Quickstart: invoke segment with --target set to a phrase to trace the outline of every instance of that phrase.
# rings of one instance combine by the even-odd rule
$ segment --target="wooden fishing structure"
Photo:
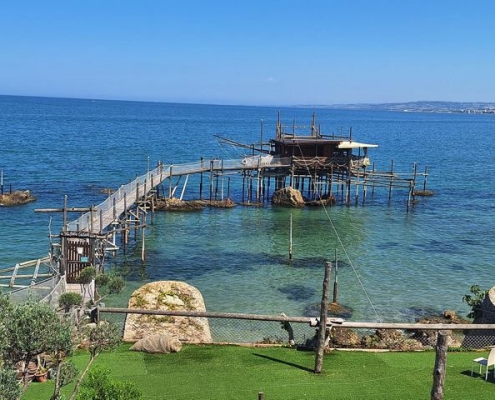
[[[233,185],[231,179],[236,176],[241,178],[236,187],[243,203],[261,203],[269,200],[275,191],[289,187],[299,190],[308,200],[321,200],[339,196],[346,205],[352,204],[352,189],[355,189],[354,201],[357,205],[360,187],[363,194],[363,205],[369,190],[373,193],[377,187],[387,188],[390,199],[394,188],[406,189],[408,193],[407,205],[413,204],[417,176],[423,176],[423,190],[426,190],[427,169],[424,174],[419,174],[414,166],[412,176],[404,177],[394,171],[393,162],[389,171],[377,171],[368,156],[368,150],[378,146],[354,141],[351,129],[348,135],[323,135],[313,116],[308,135],[297,134],[299,127],[293,122],[291,131],[286,129],[278,117],[275,137],[264,144],[263,137],[258,145],[246,145],[226,139],[219,139],[224,143],[249,149],[250,154],[236,159],[225,160],[200,158],[200,162],[165,166],[161,161],[156,168],[122,186],[112,193],[100,205],[82,208],[69,207],[66,195],[63,208],[37,209],[36,212],[63,213],[63,225],[60,233],[52,236],[60,239],[58,243],[51,243],[49,274],[57,274],[65,277],[67,283],[76,283],[80,273],[86,266],[93,266],[103,272],[106,256],[126,247],[133,232],[136,242],[140,231],[141,247],[141,259],[145,261],[145,232],[148,216],[152,217],[158,197],[175,198],[180,180],[185,177],[179,198],[183,201],[190,176],[196,175],[200,190],[195,192],[201,200],[217,201],[232,198]],[[0,271],[0,285],[8,288],[29,287],[36,283],[40,271],[36,268],[28,284],[16,285],[16,280],[22,267],[33,268],[33,262],[27,262]],[[69,214],[80,213],[79,217],[69,223]],[[224,197],[224,183],[227,179],[227,193]],[[208,195],[204,193],[208,183]]]

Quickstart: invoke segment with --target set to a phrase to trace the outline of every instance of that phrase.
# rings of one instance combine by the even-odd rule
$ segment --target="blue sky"
[[[430,100],[495,102],[495,2],[486,0],[473,1],[411,0],[390,1],[372,0],[216,0],[70,0],[0,0],[0,94],[198,103],[260,105],[317,105],[347,103],[373,103]]]

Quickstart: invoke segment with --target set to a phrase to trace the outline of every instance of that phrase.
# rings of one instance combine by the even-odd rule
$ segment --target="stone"
[[[489,324],[495,324],[495,287],[492,287],[488,292],[481,304],[482,313],[482,317],[478,320],[474,321],[474,323]]]
[[[141,339],[134,343],[134,345],[130,347],[130,350],[135,351],[140,351],[150,353],[164,353],[179,352],[182,347],[182,343],[175,337],[164,334],[152,334],[154,335],[147,336]]]
[[[495,345],[495,330],[468,330],[466,334],[465,338],[462,344],[464,347],[477,348],[481,348]],[[495,287],[492,287],[488,292],[481,304],[481,317],[477,318],[473,322],[473,324],[495,324]]]
[[[272,197],[272,203],[278,205],[289,207],[304,207],[305,204],[304,199],[300,191],[291,187],[286,187],[275,191]]]
[[[0,194],[0,206],[14,206],[26,204],[34,201],[37,199],[33,196],[32,196],[29,190],[23,191],[15,191],[11,193]]]
[[[184,343],[212,343],[212,338],[207,318],[160,315],[135,314],[128,314],[125,323],[123,341],[128,342],[134,342],[147,336],[155,334],[164,334],[177,339]],[[128,302],[128,308],[152,310],[187,311],[206,311],[202,295],[196,288],[184,282],[174,281],[159,281],[149,283],[134,291]]]

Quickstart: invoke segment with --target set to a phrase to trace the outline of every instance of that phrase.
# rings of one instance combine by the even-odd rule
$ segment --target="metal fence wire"
[[[495,324],[436,324],[351,322],[336,319],[327,321],[327,348],[376,349],[406,351],[430,350],[435,348],[439,331],[447,332],[449,336],[448,346],[451,348],[482,349],[495,345]],[[315,348],[318,329],[318,320],[314,318],[302,317],[262,316],[258,315],[241,314],[188,312],[155,310],[136,310],[100,307],[98,311],[99,319],[105,319],[121,325],[124,330],[125,317],[126,313],[145,314],[158,318],[163,315],[182,316],[189,319],[193,326],[195,318],[207,318],[213,344],[285,345],[309,349]],[[165,327],[163,333],[167,333]]]

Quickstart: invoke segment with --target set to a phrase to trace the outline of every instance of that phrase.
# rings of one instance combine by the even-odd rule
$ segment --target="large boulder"
[[[300,191],[291,187],[286,187],[275,191],[272,197],[272,203],[275,204],[284,206],[289,207],[304,207],[305,204],[304,199]]]
[[[166,334],[171,337],[175,337],[184,343],[211,343],[212,339],[207,318],[140,314],[128,314],[125,323],[123,340],[127,342],[133,342],[153,334]],[[181,311],[206,311],[202,295],[196,288],[184,282],[172,281],[159,281],[149,283],[134,291],[129,300],[128,307],[135,309]]]
[[[495,287],[492,287],[488,292],[481,304],[482,316],[478,319],[474,321],[474,323],[491,324],[495,324]]]
[[[466,335],[463,343],[463,347],[476,348],[481,348],[495,345],[495,330],[470,330],[466,331]],[[481,316],[477,318],[473,321],[473,324],[495,324],[495,287],[492,287],[488,292],[481,304]]]

